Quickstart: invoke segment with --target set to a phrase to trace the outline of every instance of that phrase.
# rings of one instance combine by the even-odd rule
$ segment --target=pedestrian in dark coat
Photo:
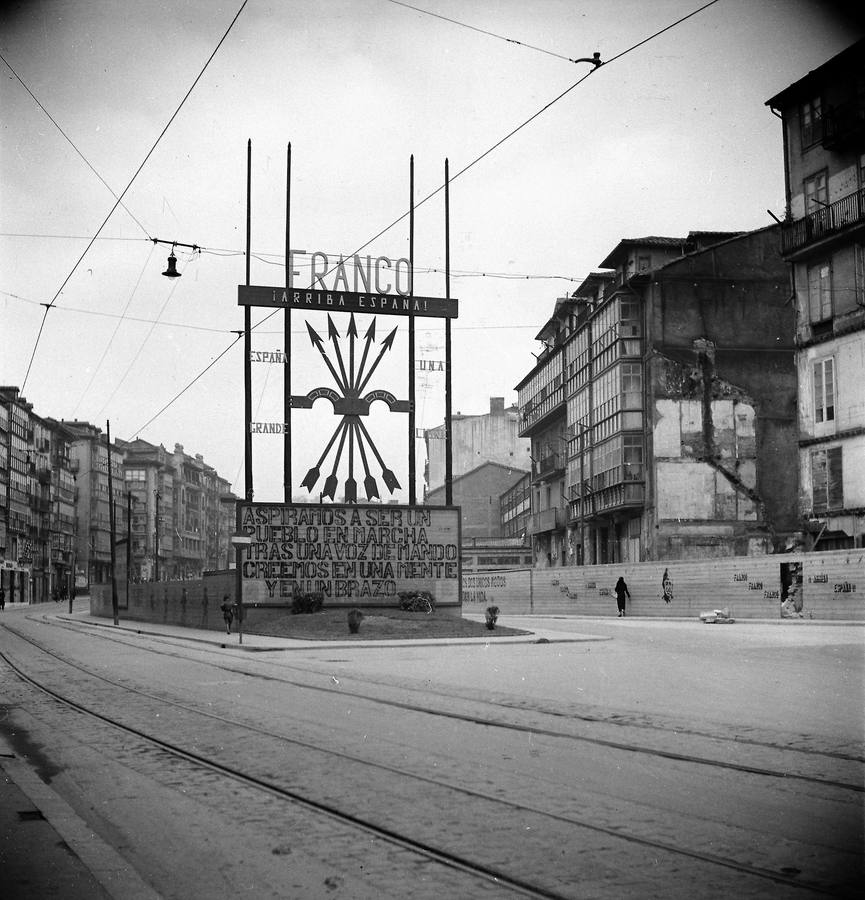
[[[221,604],[221,608],[226,626],[227,633],[231,634],[231,626],[234,614],[234,608],[228,595],[225,595]]]
[[[618,617],[625,617],[625,612],[626,598],[630,599],[630,594],[626,583],[623,577],[619,577],[614,590],[615,590],[618,612]]]

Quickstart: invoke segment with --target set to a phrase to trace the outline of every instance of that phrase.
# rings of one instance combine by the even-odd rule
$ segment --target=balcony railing
[[[800,219],[783,223],[781,229],[781,255],[789,254],[839,232],[853,225],[865,222],[865,189],[860,189]]]
[[[553,507],[532,515],[532,534],[556,530],[562,525],[563,517],[559,508]]]
[[[536,478],[541,478],[549,476],[556,472],[564,469],[565,464],[563,454],[555,452],[542,458],[533,464],[533,476]]]
[[[564,388],[560,385],[554,389],[542,400],[536,403],[529,402],[522,409],[520,431],[521,437],[529,429],[546,416],[564,404]]]
[[[620,484],[597,492],[594,496],[596,513],[626,507],[641,506],[645,501],[645,492],[643,483]]]

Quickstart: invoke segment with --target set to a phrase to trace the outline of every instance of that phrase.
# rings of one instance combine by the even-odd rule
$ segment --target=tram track
[[[769,778],[796,780],[857,793],[865,793],[865,782],[841,780],[794,771],[789,765],[778,769],[735,762],[728,759],[712,758],[639,743],[574,733],[540,725],[505,721],[482,715],[429,706],[431,696],[453,702],[454,695],[440,692],[426,685],[423,690],[424,704],[377,696],[343,687],[338,691],[341,695],[406,711],[438,716],[445,719],[532,735],[579,742],[606,748]],[[632,729],[644,733],[655,733],[665,736],[675,735],[677,740],[692,737],[708,740],[719,746],[753,746],[776,753],[839,761],[856,765],[865,765],[865,757],[737,737],[732,738],[693,729],[666,727],[644,723],[635,723],[628,717],[607,717],[552,711],[536,707],[530,708],[497,700],[462,697],[465,702],[508,711],[611,727],[619,730]],[[291,687],[330,694],[334,692],[332,687],[254,672],[227,664],[222,659],[218,668],[251,678],[276,681]],[[150,652],[175,658],[187,658],[177,652],[148,648]],[[102,639],[128,643],[100,630],[96,633]],[[394,686],[364,677],[364,683],[387,688]],[[279,669],[293,668],[308,674],[309,670],[280,664]],[[400,684],[401,691],[416,693],[415,689]],[[267,665],[269,660],[257,659],[259,665]],[[46,617],[45,622],[58,624]]]
[[[486,804],[499,815],[528,817],[587,832],[656,853],[733,871],[741,875],[787,886],[801,892],[835,895],[833,886],[792,876],[770,869],[627,832],[620,828],[556,813],[413,772],[266,729],[156,693],[129,686],[68,659],[30,637],[6,626],[8,630],[54,660],[104,685],[108,689],[134,695],[163,707],[169,706],[186,715],[199,716],[242,734],[254,734],[283,745],[325,755],[343,765],[363,766],[365,772],[375,770],[391,781],[410,779],[415,784],[463,798],[461,802]],[[530,897],[560,897],[568,895],[524,879],[502,868],[484,865],[463,855],[422,840],[407,838],[406,834],[339,806],[287,787],[271,779],[241,769],[130,724],[97,709],[45,683],[22,668],[6,652],[0,655],[20,679],[66,706],[159,747],[163,751],[315,812],[335,819],[435,861]],[[459,714],[458,719],[468,724],[499,727],[539,734],[536,728],[518,728]],[[389,705],[427,715],[441,715],[435,711],[407,704],[384,701]],[[225,665],[194,660],[196,664],[213,666],[252,678],[261,676]],[[693,760],[679,753],[668,757],[697,765],[712,765],[711,761]],[[308,685],[266,675],[267,679],[309,689]],[[359,692],[347,695],[373,703],[383,702]],[[550,738],[574,738],[568,734],[551,732]],[[618,748],[638,752],[641,748],[625,746]],[[835,787],[857,789],[840,783]]]

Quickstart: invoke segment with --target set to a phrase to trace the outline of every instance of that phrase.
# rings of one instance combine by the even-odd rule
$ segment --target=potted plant
[[[353,608],[349,610],[347,618],[348,620],[348,625],[350,633],[354,634],[358,633],[361,621],[365,615],[358,608]]]
[[[496,606],[489,606],[485,611],[485,619],[486,627],[490,630],[494,630],[499,613],[499,608]]]

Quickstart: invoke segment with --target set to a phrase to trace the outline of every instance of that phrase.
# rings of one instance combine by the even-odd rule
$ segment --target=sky
[[[86,420],[118,436],[198,452],[243,494],[244,414],[242,312],[236,287],[245,282],[247,143],[252,143],[250,283],[275,287],[285,283],[286,149],[291,144],[290,247],[338,256],[409,258],[410,159],[414,159],[414,294],[445,297],[444,166],[450,170],[450,296],[460,301],[453,329],[453,411],[469,415],[488,412],[490,396],[516,402],[515,386],[533,367],[537,333],[560,297],[572,292],[623,238],[762,228],[785,211],[781,126],[764,102],[863,36],[862,23],[845,17],[836,4],[811,0],[721,0],[640,46],[636,45],[702,6],[700,0],[447,0],[294,0],[290,2],[191,0],[43,0],[4,4],[0,18],[0,323],[0,384],[19,386],[39,416]],[[368,465],[384,498],[407,502],[408,418],[375,402],[369,417]],[[326,399],[293,413],[292,494],[308,496],[300,482],[321,457],[339,422]],[[369,358],[382,356],[368,387],[408,398],[408,321],[380,314]],[[308,324],[327,342],[327,316],[297,313],[292,314],[292,394],[336,385],[309,336]],[[280,435],[253,435],[254,500],[281,501],[284,493]],[[252,366],[253,421],[281,422],[285,366],[258,362]],[[418,372],[416,427],[429,429],[444,421],[444,376]],[[284,351],[282,314],[253,308],[252,350]],[[417,320],[416,356],[433,364],[444,359],[443,320]],[[348,316],[332,316],[338,337],[326,349],[336,366],[336,343],[346,355]],[[171,246],[151,239],[200,246],[175,248],[180,279],[163,278]],[[340,441],[335,441],[310,498],[317,502]],[[416,441],[418,497],[422,497],[424,441]],[[390,468],[401,486],[391,495],[384,488],[381,467]],[[358,316],[358,352],[374,316]],[[597,69],[579,60],[597,52],[606,63]],[[347,476],[347,446],[337,469],[341,484]],[[294,283],[308,286],[310,270],[301,266]],[[355,449],[355,476],[362,486],[363,463]],[[381,342],[396,327],[390,348]]]

